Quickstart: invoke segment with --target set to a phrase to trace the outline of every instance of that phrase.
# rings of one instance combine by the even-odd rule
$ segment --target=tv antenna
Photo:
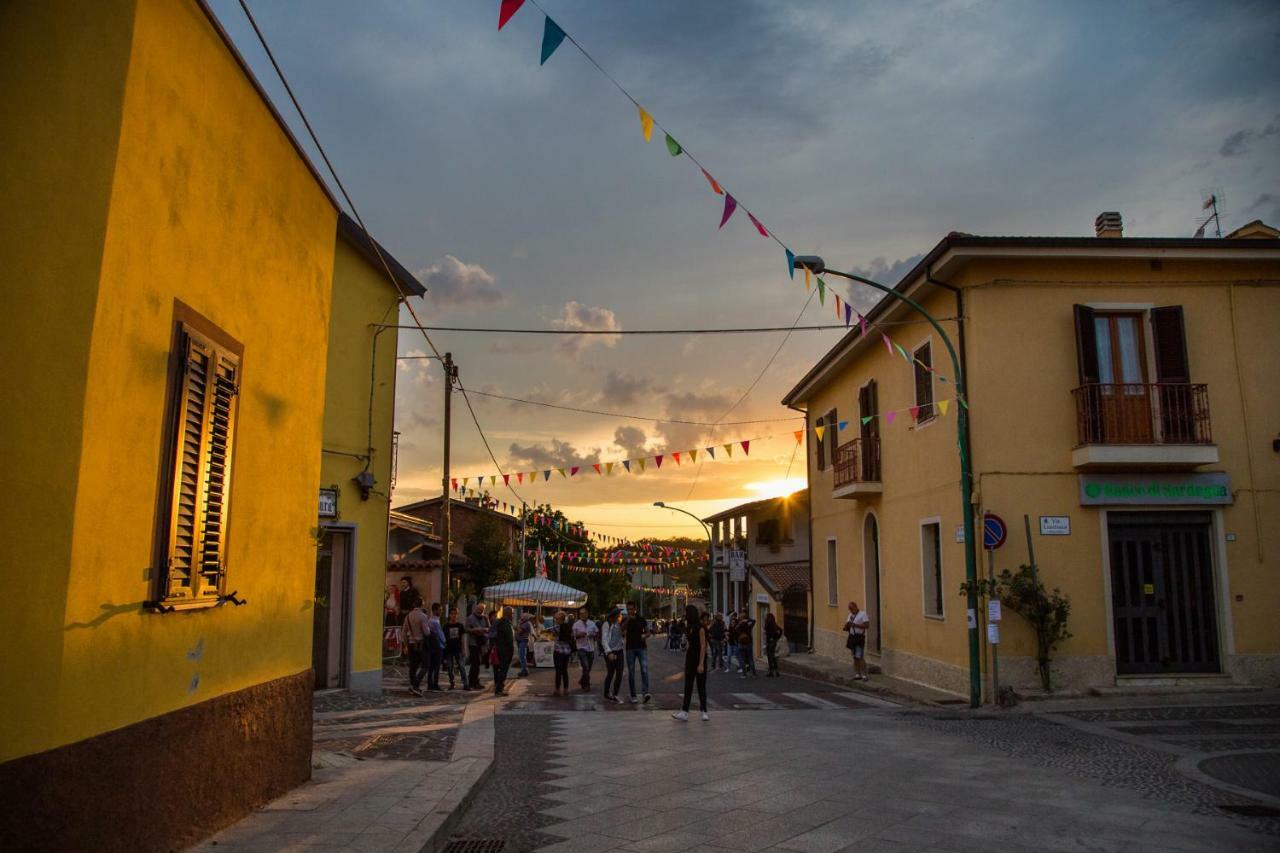
[[[1194,238],[1204,238],[1207,225],[1211,222],[1215,225],[1215,236],[1221,239],[1221,233],[1219,211],[1219,203],[1221,199],[1221,192],[1214,191],[1209,193],[1202,206],[1202,212],[1211,211],[1208,215],[1199,225],[1194,234]]]

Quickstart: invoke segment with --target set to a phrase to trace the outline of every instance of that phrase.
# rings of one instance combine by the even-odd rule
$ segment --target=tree
[[[1051,691],[1052,687],[1050,666],[1053,653],[1060,642],[1072,636],[1067,626],[1071,610],[1070,600],[1058,587],[1049,592],[1041,580],[1035,566],[1021,565],[1016,573],[1005,570],[993,580],[979,579],[973,585],[975,592],[981,597],[995,597],[1006,607],[1024,618],[1030,625],[1036,637],[1038,671],[1044,691]],[[970,585],[967,581],[961,585],[961,594],[967,596]]]
[[[477,513],[478,517],[464,540],[463,551],[469,562],[469,568],[462,585],[474,594],[481,594],[485,587],[505,582],[510,579],[516,558],[510,551],[505,531],[496,519],[484,513]]]

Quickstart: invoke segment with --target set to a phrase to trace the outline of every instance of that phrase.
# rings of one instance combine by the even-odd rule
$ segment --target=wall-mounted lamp
[[[376,482],[374,475],[369,470],[363,470],[353,479],[360,491],[362,500],[368,500],[372,489]]]

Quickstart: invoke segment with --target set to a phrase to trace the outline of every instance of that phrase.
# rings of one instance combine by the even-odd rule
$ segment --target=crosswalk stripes
[[[737,699],[741,700],[743,704],[760,706],[777,707],[776,703],[756,694],[750,693],[733,693],[729,695]]]
[[[868,710],[872,708],[900,708],[898,704],[866,693],[849,691],[815,694],[803,692],[759,693],[744,692],[724,693],[708,698],[708,710]],[[644,705],[626,702],[616,705],[594,692],[588,693],[574,693],[564,697],[568,705],[554,697],[529,695],[522,697],[548,709],[558,706],[565,710],[582,711],[668,711],[677,709],[681,706],[682,693],[656,693],[652,702]]]
[[[901,704],[873,696],[863,692],[840,692],[832,695],[839,696],[848,700],[877,707],[888,708],[900,708]]]
[[[806,693],[783,693],[782,695],[788,698],[822,709],[844,709],[846,706]]]

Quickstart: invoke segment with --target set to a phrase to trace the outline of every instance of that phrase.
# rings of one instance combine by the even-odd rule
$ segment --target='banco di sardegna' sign
[[[1189,505],[1198,506],[1231,504],[1233,502],[1228,474],[1219,472],[1206,473],[1166,474],[1080,474],[1080,501],[1082,505]]]

